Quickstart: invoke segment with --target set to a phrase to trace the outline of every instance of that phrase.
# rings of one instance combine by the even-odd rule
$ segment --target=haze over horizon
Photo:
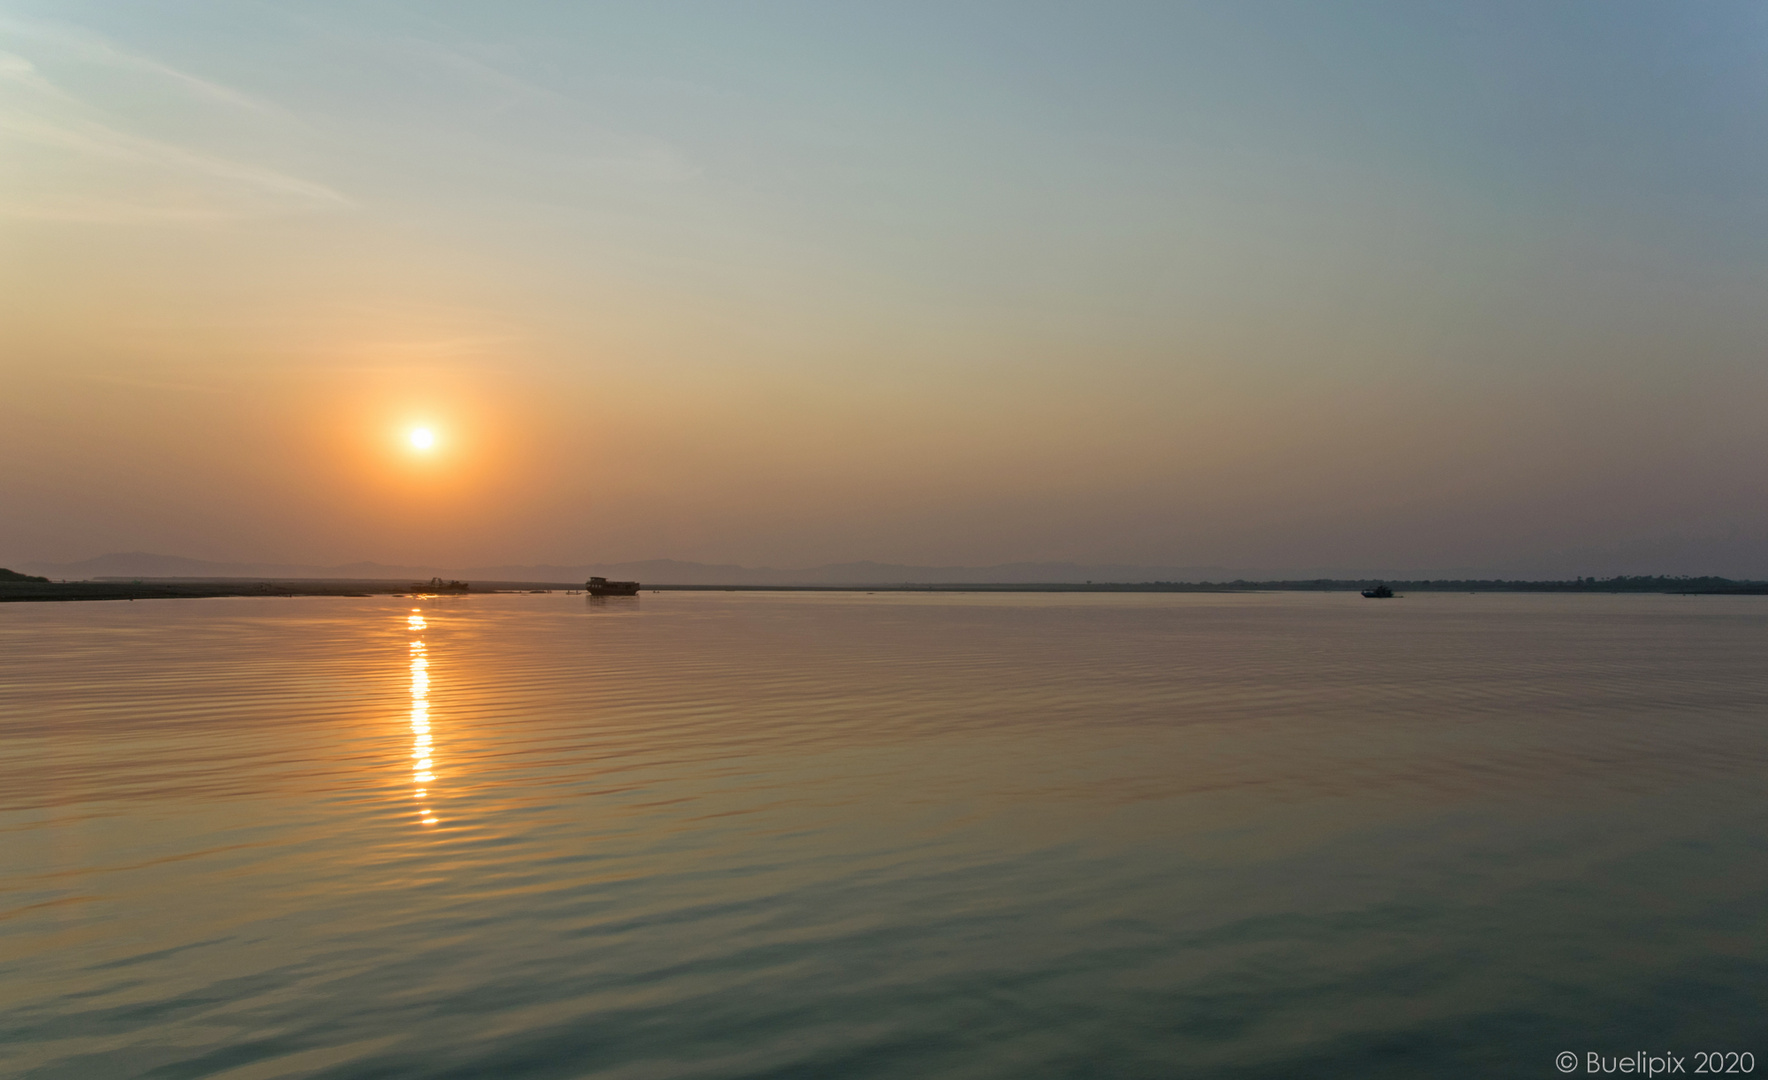
[[[384,580],[441,576],[485,581],[569,583],[597,574],[659,585],[809,585],[1110,583],[1339,580],[1566,580],[1584,578],[1705,576],[1714,570],[1681,571],[1680,566],[1727,567],[1721,576],[1756,581],[1768,579],[1768,561],[1753,543],[1733,540],[1555,552],[1526,561],[1467,567],[1170,565],[1085,564],[1068,561],[933,566],[857,561],[794,567],[747,566],[676,560],[581,561],[569,564],[491,564],[487,565],[393,564],[370,561],[328,565],[207,561],[144,552],[112,553],[80,561],[19,563],[16,569],[58,580],[137,578]]]
[[[227,563],[460,567],[674,560],[773,568],[860,562],[949,567],[1027,563],[1399,571],[1539,567],[1542,574],[1676,573],[1768,576],[1768,303],[1768,8],[1744,3],[937,5],[834,11],[818,5],[314,4],[300,7],[8,0],[0,25],[0,566],[32,566],[144,551]]]

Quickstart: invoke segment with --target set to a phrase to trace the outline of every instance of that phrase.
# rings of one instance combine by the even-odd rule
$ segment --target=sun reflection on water
[[[429,714],[429,666],[426,643],[421,637],[410,641],[410,683],[411,703],[410,726],[413,736],[413,771],[414,797],[418,802],[418,812],[421,823],[428,826],[436,825],[438,820],[428,802],[428,786],[435,778],[433,767],[433,739]],[[407,621],[408,628],[415,633],[428,629],[419,609],[413,609]]]

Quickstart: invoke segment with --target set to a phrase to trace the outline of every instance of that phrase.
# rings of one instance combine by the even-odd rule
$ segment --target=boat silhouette
[[[468,582],[456,580],[445,581],[437,576],[427,583],[413,583],[411,591],[416,593],[469,592]]]
[[[1366,589],[1362,591],[1361,595],[1366,598],[1393,598],[1395,594],[1385,583],[1381,583],[1370,589]]]
[[[640,583],[636,581],[610,581],[603,577],[591,577],[586,584],[586,590],[590,596],[631,596],[639,594]]]

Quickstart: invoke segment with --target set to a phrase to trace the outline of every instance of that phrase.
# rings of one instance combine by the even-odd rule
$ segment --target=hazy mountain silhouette
[[[1740,534],[1715,538],[1669,538],[1547,553],[1537,557],[1496,561],[1479,566],[1421,568],[1398,566],[1235,567],[1218,565],[1150,566],[1064,562],[1018,562],[984,566],[922,566],[859,561],[796,569],[759,568],[664,559],[621,562],[458,567],[360,562],[330,566],[212,561],[141,552],[117,553],[71,563],[11,562],[17,569],[59,580],[106,578],[249,578],[415,580],[438,576],[483,581],[578,583],[593,575],[661,585],[830,585],[1114,583],[1337,579],[1471,579],[1560,580],[1583,576],[1716,574],[1738,579],[1768,579],[1768,540]]]
[[[142,552],[109,554],[77,562],[20,564],[24,569],[59,581],[104,578],[295,578],[383,580],[440,576],[486,581],[573,582],[595,575],[660,584],[762,585],[775,584],[834,585],[990,583],[1060,583],[1092,581],[1227,580],[1252,573],[1219,567],[1144,567],[1066,563],[1016,563],[982,567],[948,566],[935,567],[863,562],[833,564],[803,569],[750,568],[731,564],[707,564],[668,559],[609,563],[516,565],[451,567],[360,562],[330,566],[212,561]]]

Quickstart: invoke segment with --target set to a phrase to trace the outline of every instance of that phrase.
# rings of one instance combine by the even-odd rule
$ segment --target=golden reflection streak
[[[411,711],[410,726],[414,739],[412,752],[413,766],[414,798],[419,802],[418,811],[421,823],[432,827],[439,821],[428,804],[428,784],[434,780],[432,748],[433,744],[428,699],[430,684],[426,643],[419,638],[410,642],[410,675]],[[413,609],[407,620],[407,628],[415,633],[428,629],[419,609]]]

